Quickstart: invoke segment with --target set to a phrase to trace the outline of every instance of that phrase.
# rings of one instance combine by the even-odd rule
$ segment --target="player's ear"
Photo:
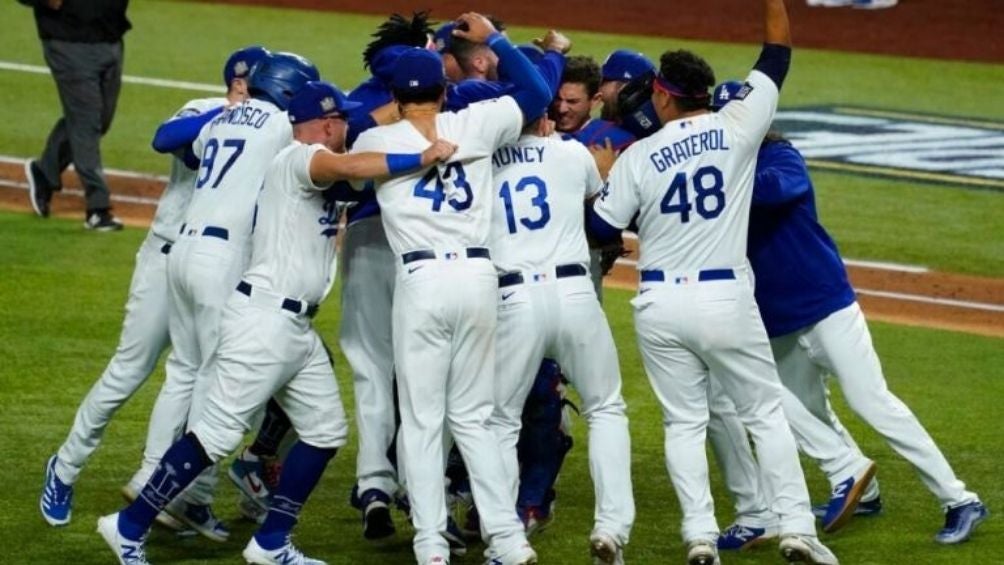
[[[590,102],[590,106],[591,110],[594,110],[602,104],[602,95],[598,92],[592,96]]]

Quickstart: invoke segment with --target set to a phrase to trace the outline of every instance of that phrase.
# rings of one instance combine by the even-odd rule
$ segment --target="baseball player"
[[[759,147],[747,252],[756,279],[756,296],[782,381],[801,401],[808,410],[787,411],[792,428],[806,452],[819,451],[819,434],[807,434],[802,431],[825,422],[838,426],[837,430],[825,427],[831,443],[841,443],[843,428],[833,418],[827,402],[825,376],[835,376],[851,409],[883,436],[892,448],[913,465],[926,485],[946,511],[945,525],[934,538],[938,543],[949,544],[964,542],[989,513],[976,494],[967,490],[925,429],[905,404],[888,390],[870,334],[835,244],[818,221],[812,184],[802,155],[777,133],[770,133]],[[824,468],[834,488],[823,521],[825,531],[835,531],[854,515],[857,498],[863,495],[875,466],[866,459],[856,472],[839,474]],[[734,100],[743,87],[738,83],[725,83],[716,89],[713,104],[719,108]],[[747,477],[751,489],[756,491],[756,475]],[[798,277],[784,266],[799,264]],[[857,447],[844,432],[857,454]]]
[[[67,525],[71,519],[73,486],[88,459],[100,443],[105,429],[113,416],[148,378],[168,343],[168,303],[166,269],[167,255],[178,234],[184,212],[191,196],[196,175],[184,165],[181,156],[172,160],[170,176],[160,200],[148,234],[137,254],[120,340],[115,354],[103,373],[78,408],[71,430],[56,454],[48,460],[40,506],[44,520],[54,526]],[[204,120],[216,115],[226,105],[238,104],[247,97],[247,76],[252,66],[268,52],[264,48],[255,46],[234,51],[223,67],[223,80],[228,89],[226,97],[196,99],[188,101],[174,116],[174,120],[195,117]],[[165,449],[175,438],[170,432],[183,424],[187,404],[178,405],[175,398],[166,398],[151,419],[149,443],[166,442]],[[164,127],[154,141],[155,148],[161,149],[172,141],[163,139]]]
[[[533,376],[546,356],[557,361],[580,394],[582,413],[589,425],[589,457],[596,495],[595,524],[590,539],[591,550],[597,563],[623,563],[622,548],[627,542],[635,515],[630,472],[630,440],[614,340],[588,274],[589,255],[583,223],[584,200],[598,192],[603,182],[590,152],[580,143],[536,134],[539,122],[527,126],[517,143],[500,147],[493,156],[495,195],[491,243],[495,266],[500,270],[498,326],[496,341],[495,390],[496,406],[489,424],[499,439],[509,485],[514,497],[518,488],[517,441],[520,435],[523,408],[534,382]]]
[[[393,305],[393,341],[402,424],[400,438],[415,531],[414,548],[418,564],[449,562],[448,543],[441,533],[448,526],[444,484],[443,428],[447,424],[467,462],[484,534],[493,558],[500,564],[536,563],[536,556],[515,513],[515,501],[507,487],[496,440],[485,424],[492,411],[497,279],[487,246],[491,220],[491,155],[499,145],[517,140],[525,116],[540,116],[550,98],[546,84],[527,59],[480,14],[463,14],[454,35],[486,44],[512,72],[517,88],[512,95],[473,105],[457,113],[440,113],[447,84],[441,59],[435,52],[414,48],[399,57],[391,84],[404,120],[395,124],[371,129],[360,135],[353,150],[422,149],[441,136],[458,142],[460,148],[450,163],[378,184],[376,188],[388,241],[398,257]]]
[[[718,560],[716,542],[719,531],[714,515],[704,446],[708,414],[708,379],[718,379],[735,403],[740,417],[754,439],[771,510],[779,515],[780,551],[787,560],[836,565],[838,559],[818,540],[796,446],[781,407],[781,386],[754,299],[745,261],[747,227],[757,146],[769,127],[789,64],[791,51],[788,20],[783,0],[765,0],[765,44],[740,96],[719,113],[708,112],[708,89],[714,86],[714,74],[703,59],[687,51],[664,52],[651,98],[663,127],[656,134],[629,147],[617,160],[589,222],[599,240],[611,238],[638,216],[641,284],[633,302],[636,330],[646,372],[663,409],[667,467],[683,511],[683,533],[689,564],[711,564]]]
[[[390,512],[390,504],[399,487],[395,439],[397,429],[394,398],[394,359],[391,338],[391,307],[394,288],[396,258],[388,244],[375,194],[365,190],[346,211],[347,228],[342,241],[341,262],[342,289],[339,343],[353,371],[355,409],[359,447],[356,460],[356,482],[351,499],[362,513],[364,538],[379,539],[393,535],[395,528]],[[425,47],[431,32],[425,12],[419,12],[409,19],[395,14],[381,24],[363,53],[364,65],[373,75],[349,93],[349,99],[362,105],[350,124],[350,139],[377,124],[370,113],[393,101],[390,86],[394,63],[401,53],[413,47]]]
[[[601,118],[610,122],[617,123],[621,120],[621,114],[617,106],[618,95],[625,85],[633,79],[648,73],[654,74],[656,70],[652,62],[641,53],[625,49],[618,49],[608,55],[601,67],[601,81],[597,92],[602,103],[601,112]]]
[[[238,447],[254,416],[273,395],[288,415],[300,439],[288,453],[268,516],[243,551],[247,563],[317,565],[324,562],[306,558],[288,539],[301,508],[337,449],[346,442],[347,424],[328,353],[310,323],[329,284],[335,251],[330,238],[336,235],[334,199],[323,191],[336,180],[368,178],[409,171],[449,156],[456,149],[447,142],[436,142],[421,154],[389,155],[371,153],[348,156],[334,153],[344,149],[346,122],[344,113],[357,107],[332,85],[321,82],[308,82],[301,87],[280,77],[299,76],[305,62],[288,56],[282,65],[290,65],[294,73],[281,72],[277,62],[257,69],[251,78],[252,89],[265,89],[275,103],[251,106],[269,118],[284,119],[293,126],[294,142],[276,155],[267,169],[256,209],[249,265],[229,295],[222,317],[215,375],[201,420],[166,452],[158,468],[137,499],[123,511],[99,518],[98,530],[123,564],[145,563],[144,539],[155,515],[203,470]],[[297,88],[297,92],[287,103],[279,88]],[[218,124],[228,121],[226,112]]]

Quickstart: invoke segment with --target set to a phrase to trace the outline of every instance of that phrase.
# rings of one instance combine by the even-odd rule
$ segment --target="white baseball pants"
[[[523,528],[515,510],[515,497],[509,489],[497,440],[486,424],[493,410],[497,276],[491,261],[485,258],[467,258],[463,250],[449,255],[455,259],[422,259],[398,267],[393,304],[393,339],[402,423],[401,438],[415,534],[414,551],[419,564],[435,556],[448,557],[448,543],[441,533],[446,530],[447,518],[445,494],[443,433],[444,423],[450,430],[466,462],[486,541],[496,554],[504,554],[527,542]]]
[[[621,379],[616,348],[606,317],[597,299],[591,278],[587,274],[557,278],[552,267],[546,271],[546,282],[534,282],[532,273],[523,273],[524,282],[499,288],[495,373],[495,410],[488,423],[498,438],[511,494],[514,499],[518,496],[519,473],[517,451],[523,408],[543,358],[555,359],[581,396],[582,414],[589,426],[589,463],[595,491],[594,529],[611,535],[622,545],[627,544],[635,514],[630,468],[631,454],[626,408],[621,393]]]
[[[397,472],[386,454],[397,432],[393,400],[394,370],[391,311],[397,258],[389,247],[380,216],[372,216],[352,223],[345,232],[342,247],[340,346],[353,371],[354,394],[359,446],[356,462],[356,474],[359,494],[375,488],[392,496],[398,489]]]
[[[708,414],[708,379],[717,379],[732,399],[745,428],[752,434],[761,466],[764,491],[770,510],[779,516],[780,533],[815,536],[815,527],[804,477],[799,462],[796,445],[781,407],[781,386],[745,268],[734,268],[735,279],[699,282],[699,273],[669,273],[665,282],[643,282],[633,301],[636,331],[648,378],[664,411],[666,464],[683,511],[683,540],[716,539],[719,532],[710,491],[705,443]]]

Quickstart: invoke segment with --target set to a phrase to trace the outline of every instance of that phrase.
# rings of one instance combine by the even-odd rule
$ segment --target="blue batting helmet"
[[[320,80],[319,73],[314,64],[305,58],[295,54],[286,52],[277,52],[259,62],[254,68],[249,78],[249,91],[252,97],[264,98],[274,103],[282,110],[286,110],[292,97],[308,82]]]
[[[255,45],[247,47],[236,51],[231,54],[226,63],[223,70],[224,83],[228,88],[233,80],[237,78],[247,78],[255,64],[271,54],[265,47]]]

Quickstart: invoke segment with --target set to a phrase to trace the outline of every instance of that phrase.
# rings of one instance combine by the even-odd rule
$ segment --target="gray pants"
[[[58,120],[50,133],[43,153],[37,164],[49,188],[57,190],[61,189],[60,174],[72,161],[85,191],[87,211],[110,208],[109,190],[103,175],[99,145],[101,136],[108,131],[113,118],[120,90],[123,64],[123,45],[121,41],[116,43],[79,43],[54,40],[43,40],[43,53],[55,80],[63,111],[63,117]]]

